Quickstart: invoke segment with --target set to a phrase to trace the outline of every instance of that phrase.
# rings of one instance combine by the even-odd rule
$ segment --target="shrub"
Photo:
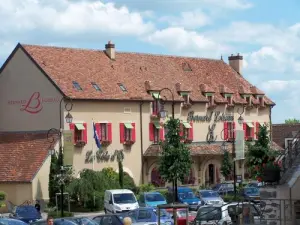
[[[2,191],[0,191],[0,201],[5,201],[6,197],[6,193]]]
[[[60,211],[59,212],[55,211],[50,211],[49,213],[48,211],[48,216],[50,216],[54,218],[61,218]],[[73,217],[74,215],[74,213],[70,212],[64,211],[64,217]]]
[[[140,185],[137,189],[138,192],[136,193],[138,194],[142,192],[150,192],[155,190],[155,189],[154,185],[150,184],[142,184],[144,185]]]

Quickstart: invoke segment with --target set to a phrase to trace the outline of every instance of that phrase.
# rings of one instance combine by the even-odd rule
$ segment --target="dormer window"
[[[225,98],[227,102],[227,105],[233,105],[233,99],[231,94],[225,94]]]
[[[152,96],[154,100],[153,99],[152,106],[152,112],[151,117],[155,117],[155,119],[158,115],[159,117],[160,105],[160,97],[159,93],[158,93],[154,92],[156,93],[151,93]]]
[[[260,106],[263,107],[264,107],[264,96],[262,95],[258,95],[257,98],[259,101]]]
[[[184,100],[184,104],[186,104],[190,103],[189,94],[188,92],[181,92],[180,94]]]
[[[214,105],[214,98],[213,93],[206,93],[206,97],[208,101],[208,106],[210,106]]]
[[[245,96],[244,97],[244,98],[249,106],[250,104],[251,106],[251,96],[249,95]]]

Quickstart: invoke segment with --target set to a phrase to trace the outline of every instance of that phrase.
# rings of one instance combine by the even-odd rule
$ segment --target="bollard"
[[[132,223],[132,221],[130,217],[125,217],[123,220],[123,224],[126,225],[131,225]]]

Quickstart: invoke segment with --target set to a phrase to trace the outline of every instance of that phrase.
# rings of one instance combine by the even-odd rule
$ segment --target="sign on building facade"
[[[241,160],[245,158],[245,153],[244,146],[245,148],[244,132],[243,130],[236,130],[236,134],[235,145],[236,158],[234,159],[239,160]]]
[[[73,164],[74,149],[73,138],[73,131],[71,130],[64,130],[63,133],[64,146],[63,150],[64,158],[64,165],[67,166],[72,166]]]

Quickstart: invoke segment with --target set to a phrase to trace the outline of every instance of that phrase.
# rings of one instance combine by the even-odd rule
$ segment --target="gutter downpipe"
[[[272,139],[273,141],[272,135],[273,137],[272,130],[272,108],[275,106],[271,106],[269,112],[270,127],[270,141],[272,145]]]
[[[141,144],[140,148],[141,158],[141,176],[142,174],[141,179],[143,185],[144,183],[144,165],[143,150],[143,122],[142,111],[142,107],[144,103],[144,102],[141,101],[140,104],[140,130]]]

